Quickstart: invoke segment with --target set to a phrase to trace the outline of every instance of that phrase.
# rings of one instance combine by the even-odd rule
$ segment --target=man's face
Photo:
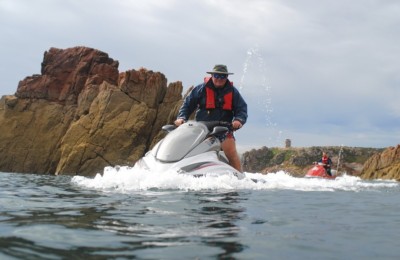
[[[215,87],[220,88],[224,86],[227,80],[228,75],[224,74],[213,74],[212,77],[213,83]]]

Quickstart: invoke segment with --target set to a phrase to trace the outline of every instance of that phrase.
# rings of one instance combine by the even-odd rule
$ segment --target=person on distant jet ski
[[[326,152],[323,152],[322,154],[322,158],[317,162],[320,163],[321,163],[325,169],[328,175],[332,176],[331,170],[332,162],[332,161],[328,156]]]
[[[228,79],[228,75],[234,74],[227,71],[227,66],[218,64],[214,66],[213,70],[207,73],[213,75],[205,79],[203,83],[194,87],[191,91],[185,98],[174,123],[177,127],[187,121],[192,113],[196,110],[195,117],[195,121],[217,121],[232,122],[232,129],[224,135],[219,137],[222,149],[229,161],[230,165],[242,173],[241,163],[236,148],[235,138],[232,132],[241,128],[246,123],[247,117],[247,104],[239,92]]]

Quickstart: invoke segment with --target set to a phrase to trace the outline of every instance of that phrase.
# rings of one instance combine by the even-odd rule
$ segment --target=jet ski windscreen
[[[202,124],[195,122],[187,123],[182,125],[173,131],[167,134],[167,135],[162,142],[159,147],[155,158],[164,162],[175,162],[181,160],[184,156],[200,143],[204,140],[208,133],[207,127]]]

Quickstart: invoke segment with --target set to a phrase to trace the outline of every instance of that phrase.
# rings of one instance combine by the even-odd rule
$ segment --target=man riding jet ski
[[[217,121],[232,122],[232,127],[227,133],[218,136],[221,143],[221,147],[225,154],[231,166],[241,172],[242,168],[239,156],[236,147],[236,139],[234,135],[234,131],[238,130],[246,123],[247,117],[247,105],[239,91],[227,77],[234,73],[228,72],[227,65],[217,64],[212,71],[207,72],[212,77],[205,77],[203,82],[193,88],[184,99],[182,104],[178,112],[177,118],[174,122],[175,126],[179,126],[188,120],[193,113],[196,121]]]
[[[314,162],[314,167],[313,167],[306,173],[305,177],[313,177],[330,179],[334,179],[337,177],[332,174],[337,172],[331,169],[332,163],[332,161],[328,156],[326,152],[322,152],[322,157],[318,162]]]

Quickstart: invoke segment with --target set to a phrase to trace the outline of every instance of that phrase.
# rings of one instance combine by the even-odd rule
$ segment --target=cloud
[[[169,82],[181,80],[186,89],[201,82],[207,71],[218,63],[227,64],[230,71],[236,72],[230,78],[240,90],[249,105],[249,120],[238,139],[245,141],[246,145],[262,143],[267,146],[284,145],[284,138],[293,138],[293,143],[305,146],[319,144],[341,144],[369,146],[385,146],[397,144],[399,135],[396,124],[400,115],[399,98],[400,38],[397,27],[400,22],[400,2],[393,0],[368,1],[318,0],[293,1],[289,0],[230,0],[180,1],[176,0],[116,1],[100,0],[96,1],[52,0],[1,0],[0,5],[0,56],[0,95],[14,94],[19,81],[28,76],[39,73],[44,52],[52,47],[65,48],[83,45],[101,50],[120,62],[120,71],[143,67],[164,73]]]

